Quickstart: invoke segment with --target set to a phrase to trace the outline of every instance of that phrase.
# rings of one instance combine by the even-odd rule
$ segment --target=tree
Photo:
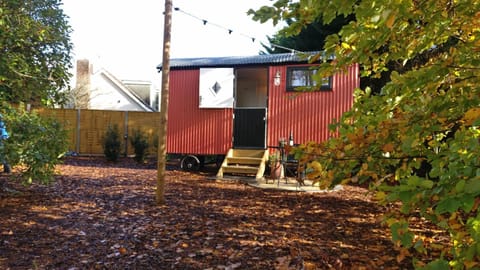
[[[281,33],[274,34],[272,37],[267,37],[271,46],[263,45],[265,52],[269,54],[290,52],[291,50],[284,49],[280,47],[290,48],[294,50],[303,52],[308,51],[318,51],[322,49],[325,43],[326,37],[332,34],[338,33],[343,26],[354,20],[354,15],[347,16],[349,17],[340,16],[336,17],[331,23],[327,24],[323,23],[322,19],[319,18],[309,24],[304,26],[298,34],[287,36]],[[293,22],[291,19],[286,22],[290,26]],[[276,48],[275,45],[281,45]]]
[[[85,86],[78,86],[77,84],[77,86],[70,89],[66,94],[65,99],[66,97],[66,102],[63,104],[64,108],[81,109],[88,109],[89,107],[89,101],[91,97],[91,94],[90,89]],[[97,96],[99,95],[94,95]]]
[[[48,105],[63,102],[63,96],[60,90],[68,86],[70,75],[68,71],[71,66],[71,52],[72,46],[69,36],[71,30],[65,15],[60,7],[62,1],[56,0],[1,0],[0,5],[0,99],[16,103],[21,102]]]
[[[66,150],[66,132],[58,122],[41,117],[35,113],[23,110],[22,106],[26,103],[37,105],[51,105],[64,102],[64,98],[61,90],[67,87],[70,76],[68,71],[71,66],[71,58],[70,54],[72,46],[69,37],[71,31],[64,14],[60,7],[60,0],[1,0],[0,5],[0,112],[5,116],[11,136],[5,143],[1,155],[7,158],[11,165],[23,165],[18,168],[25,183],[39,182],[46,183],[52,180],[59,158]]]
[[[362,66],[362,76],[377,78],[388,75],[388,81],[378,95],[372,95],[369,87],[356,90],[354,106],[331,129],[340,136],[325,142],[302,145],[298,151],[303,161],[309,163],[310,178],[318,179],[323,187],[331,186],[339,183],[358,182],[368,183],[380,204],[400,203],[401,207],[391,207],[384,220],[391,229],[393,242],[399,250],[399,260],[416,253],[437,257],[430,261],[415,260],[415,267],[431,269],[466,269],[480,267],[480,214],[477,209],[480,204],[480,118],[480,1],[427,0],[421,1],[349,1],[337,0],[325,1],[315,0],[294,2],[279,0],[271,7],[263,7],[256,11],[250,11],[256,20],[267,21],[294,20],[283,32],[290,35],[298,33],[302,27],[320,17],[327,24],[338,15],[355,15],[356,20],[343,27],[339,33],[328,36],[324,47],[326,55],[334,55],[335,59],[321,64],[323,76],[343,70],[345,66],[356,63]],[[409,220],[418,215],[436,225],[450,237],[450,245],[444,245],[415,234],[409,227]]]

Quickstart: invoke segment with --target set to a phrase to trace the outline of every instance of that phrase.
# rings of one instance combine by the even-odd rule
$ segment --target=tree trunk
[[[162,85],[161,100],[160,121],[159,135],[158,150],[157,178],[156,197],[156,201],[157,205],[161,205],[165,204],[165,199],[164,195],[165,189],[165,176],[167,152],[167,133],[168,111],[169,86],[170,56],[171,25],[172,23],[172,0],[165,0],[165,8],[163,50],[162,75]]]

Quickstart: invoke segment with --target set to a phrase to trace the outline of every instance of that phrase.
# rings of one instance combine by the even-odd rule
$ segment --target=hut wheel
[[[201,163],[200,161],[196,156],[192,155],[186,155],[188,156],[183,157],[181,161],[181,169],[185,171],[198,171],[200,168]]]

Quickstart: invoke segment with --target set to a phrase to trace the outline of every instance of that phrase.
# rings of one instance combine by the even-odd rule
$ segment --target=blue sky
[[[104,67],[120,79],[132,79],[151,80],[158,84],[159,76],[156,72],[155,67],[162,62],[164,7],[164,0],[62,0],[63,8],[73,29],[72,38],[74,45],[74,59],[90,59],[96,68]],[[171,50],[171,58],[246,55],[256,55],[261,49],[261,42],[266,42],[266,36],[274,34],[280,27],[274,27],[271,22],[261,24],[252,20],[246,13],[249,8],[258,8],[264,5],[271,5],[271,0],[173,0],[173,6],[185,12],[174,11],[172,19]],[[203,24],[202,20],[208,20],[207,25]],[[234,30],[230,35],[226,29]],[[255,37],[255,43],[250,39]]]

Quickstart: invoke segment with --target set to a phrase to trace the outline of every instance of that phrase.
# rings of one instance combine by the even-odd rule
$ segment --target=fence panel
[[[55,119],[61,123],[68,132],[69,150],[79,152],[79,149],[75,146],[79,145],[79,138],[77,135],[78,123],[79,125],[78,118],[78,110],[50,109],[44,109],[42,108],[34,110],[40,115],[47,117],[51,117]]]
[[[139,131],[147,135],[148,142],[150,147],[149,147],[148,151],[150,155],[156,155],[157,151],[155,146],[158,142],[158,132],[160,120],[160,113],[156,112],[155,113],[147,112],[129,111],[127,115],[127,126],[128,128],[127,133],[129,138],[133,137],[134,132]],[[127,146],[127,151],[129,154],[133,154],[133,149],[129,139]]]
[[[155,154],[154,140],[158,139],[158,128],[160,121],[160,114],[156,112],[110,111],[105,110],[49,109],[38,109],[37,112],[43,116],[53,117],[63,124],[65,129],[69,131],[69,150],[76,152],[82,155],[103,155],[103,138],[109,126],[117,125],[122,142],[122,152],[130,155],[134,154],[134,150],[130,142],[130,138],[135,130],[139,130],[147,135],[150,144],[149,151],[150,154]]]
[[[111,111],[89,110],[82,110],[80,113],[80,127],[79,131],[80,145],[80,154],[103,154],[103,149],[102,142],[105,134],[109,126],[117,125],[121,137],[123,137],[125,126],[124,120],[125,116],[125,112],[119,111]]]

